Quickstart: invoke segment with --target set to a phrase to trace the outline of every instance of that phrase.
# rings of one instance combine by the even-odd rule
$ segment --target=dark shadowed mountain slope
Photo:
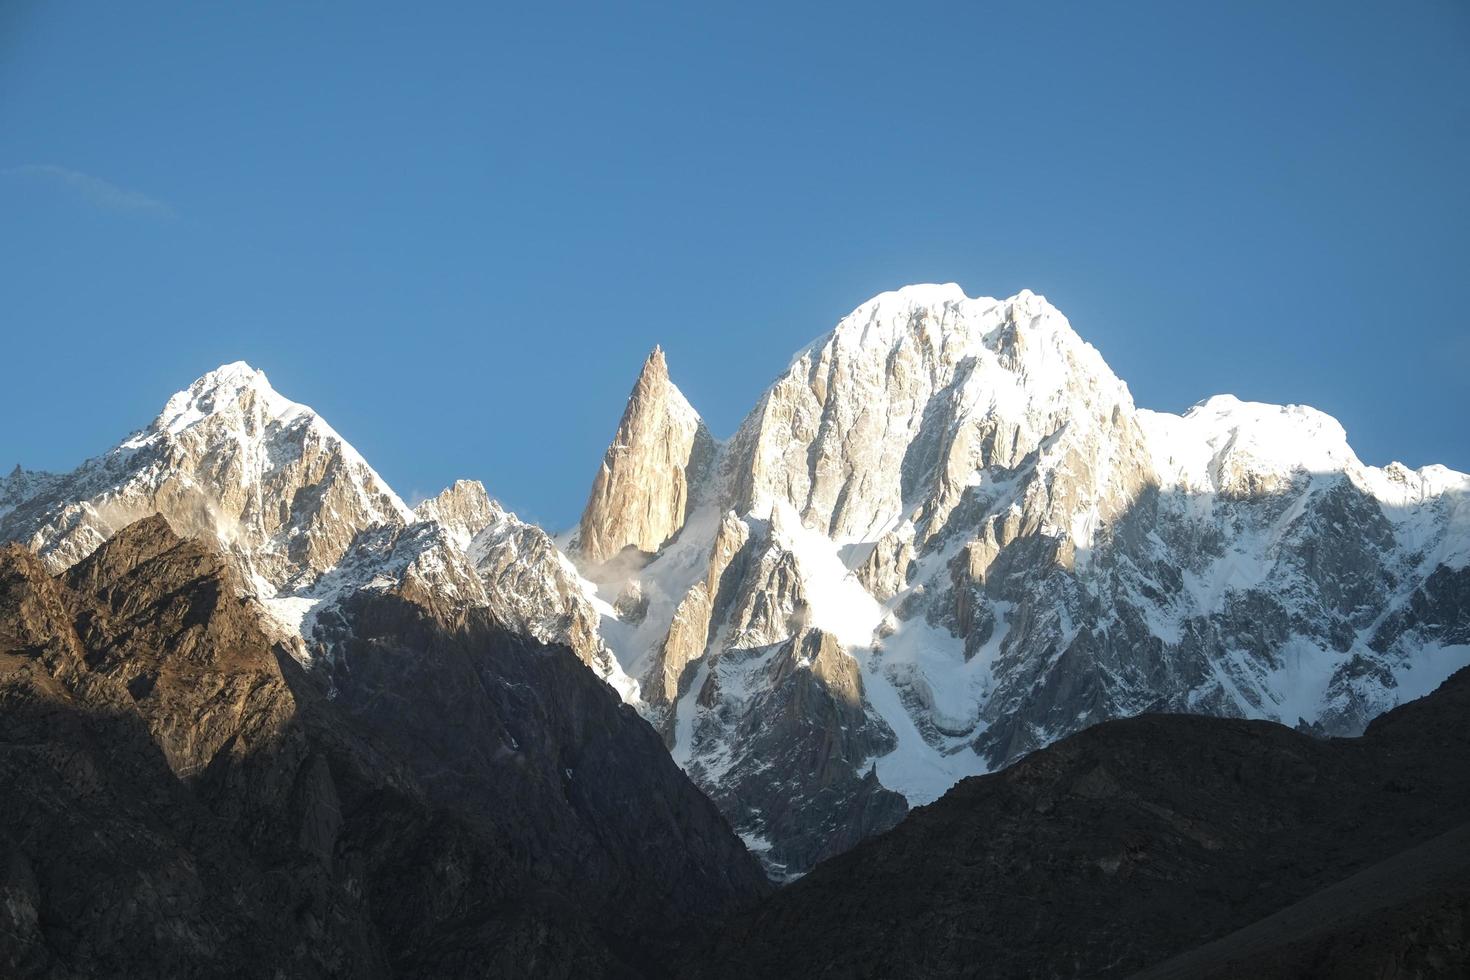
[[[1470,670],[1461,670],[1433,694],[1383,715],[1358,739],[1317,740],[1272,723],[1157,714],[1102,724],[1035,753],[1000,773],[965,780],[935,804],[916,810],[896,828],[827,863],[758,908],[733,918],[688,972],[691,976],[934,977],[1122,977],[1252,924],[1396,855],[1405,870],[1425,865],[1405,852],[1470,820]],[[1463,953],[1464,861],[1446,886],[1431,877],[1399,897],[1395,912],[1352,903],[1353,888],[1317,900],[1360,919],[1383,944],[1402,939],[1387,923],[1395,913],[1423,930],[1443,961]]]
[[[658,736],[568,651],[507,634],[482,610],[439,613],[406,585],[354,598],[343,611],[349,631],[331,672],[305,672],[266,637],[255,602],[240,598],[233,568],[199,543],[180,541],[160,517],[135,523],[56,579],[27,550],[11,545],[0,552],[0,928],[0,974],[8,976],[589,976],[657,973],[665,946],[726,907],[766,889],[760,871],[715,809],[673,765]]]
[[[1470,976],[1470,823],[1392,857],[1245,928],[1144,972],[1137,980],[1200,980],[1210,978],[1251,977],[1263,980],[1318,978],[1325,980],[1375,980],[1389,978]]]

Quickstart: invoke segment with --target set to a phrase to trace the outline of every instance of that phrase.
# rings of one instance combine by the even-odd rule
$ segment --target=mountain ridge
[[[729,903],[757,897],[767,888],[759,870],[713,805],[671,763],[655,735],[566,649],[505,631],[483,607],[450,606],[408,571],[387,589],[357,591],[345,606],[341,647],[331,664],[305,668],[269,635],[266,611],[242,592],[235,561],[196,539],[182,539],[159,514],[125,527],[84,560],[53,577],[32,553],[12,543],[0,547],[0,789],[7,819],[0,846],[0,970],[31,976],[125,975],[426,977],[474,973],[659,976],[665,948]]]
[[[1271,722],[1184,715],[1145,715],[1105,722],[1055,742],[1001,771],[964,780],[937,802],[917,809],[896,829],[865,841],[755,907],[735,911],[680,967],[691,978],[782,975],[973,977],[977,969],[1006,977],[1458,975],[1466,964],[1464,858],[1444,848],[1463,838],[1470,807],[1470,746],[1462,721],[1470,699],[1470,669],[1461,669],[1431,694],[1395,708],[1355,738],[1316,739]],[[1385,893],[1363,895],[1361,880],[1396,875]]]
[[[797,354],[730,438],[717,443],[713,472],[675,540],[636,561],[604,561],[569,547],[605,604],[604,635],[650,699],[651,716],[694,777],[725,804],[754,845],[796,855],[775,873],[801,872],[822,852],[820,840],[765,840],[766,818],[814,786],[847,788],[832,810],[856,806],[869,772],[913,803],[931,801],[962,776],[994,769],[1087,723],[1162,708],[1316,724],[1335,733],[1359,730],[1377,711],[1423,691],[1470,657],[1461,629],[1470,547],[1470,478],[1442,467],[1364,467],[1336,421],[1317,410],[1213,396],[1180,417],[1137,409],[1126,386],[1044,298],[1025,291],[1008,300],[972,299],[952,284],[911,287],[875,296]],[[897,736],[872,758],[826,759],[775,790],[762,788],[755,761],[782,750],[762,742],[758,707],[764,666],[782,642],[813,625],[836,637],[862,667],[865,718],[844,721]],[[1404,607],[1439,610],[1428,629],[1395,618]],[[745,747],[752,760],[749,791],[728,784]],[[829,740],[838,715],[808,718],[814,739]],[[619,431],[618,451],[637,455]],[[615,612],[635,606],[636,622]]]
[[[56,572],[73,565],[131,522],[161,512],[182,532],[214,543],[234,560],[245,589],[264,603],[282,638],[304,662],[332,654],[326,633],[316,628],[351,593],[390,580],[409,567],[452,602],[493,607],[503,621],[541,640],[567,643],[604,679],[632,699],[637,685],[623,675],[596,635],[596,618],[572,569],[541,530],[492,503],[480,484],[462,480],[414,512],[317,412],[274,391],[264,373],[239,360],[220,366],[169,398],[152,423],[68,474],[31,474],[19,469],[0,484],[0,539],[21,540]],[[472,561],[467,550],[481,533],[486,533]],[[510,583],[503,581],[504,570],[517,571]]]
[[[1136,408],[1127,386],[1044,297],[974,298],[948,284],[907,287],[871,298],[794,356],[729,439],[716,439],[674,382],[660,347],[646,357],[575,530],[555,539],[495,504],[480,484],[463,480],[410,511],[359,454],[313,411],[280,395],[248,364],[228,363],[171,398],[154,423],[68,475],[16,472],[0,481],[0,539],[21,539],[59,571],[93,549],[128,520],[158,512],[227,552],[301,664],[329,666],[344,643],[354,597],[412,579],[444,608],[484,608],[516,632],[566,645],[656,727],[676,759],[724,811],[777,877],[794,875],[940,795],[959,778],[996,769],[1083,726],[1154,709],[1270,719],[1329,733],[1354,733],[1384,709],[1425,692],[1470,654],[1470,478],[1443,467],[1363,466],[1336,420],[1312,409],[1212,396],[1180,416]]]

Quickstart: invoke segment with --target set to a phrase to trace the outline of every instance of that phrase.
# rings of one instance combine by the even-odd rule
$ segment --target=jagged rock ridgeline
[[[1470,478],[1442,467],[1364,466],[1334,419],[1306,407],[1259,405],[1217,395],[1180,417],[1136,408],[1125,385],[1054,307],[1028,291],[1006,300],[972,298],[950,285],[910,287],[870,299],[793,359],[730,439],[718,442],[672,381],[661,350],[645,362],[577,527],[559,541],[497,506],[477,483],[460,483],[411,511],[316,413],[275,393],[258,371],[227,364],[173,398],[154,424],[68,475],[16,472],[0,482],[0,538],[22,541],[58,572],[83,558],[127,521],[156,512],[222,550],[299,662],[324,671],[353,641],[353,603],[401,584],[445,619],[481,610],[519,633],[567,646],[653,724],[678,762],[717,801],[774,875],[795,875],[969,775],[990,771],[1091,723],[1157,709],[1276,720],[1328,734],[1358,733],[1378,713],[1427,690],[1470,657]],[[812,642],[824,667],[779,667]]]
[[[228,555],[240,573],[242,589],[264,602],[277,634],[304,660],[328,654],[335,607],[358,590],[395,579],[410,568],[425,594],[434,594],[441,606],[487,606],[508,625],[541,641],[564,643],[625,697],[636,700],[637,684],[627,678],[598,636],[598,617],[575,570],[542,530],[495,505],[478,482],[462,481],[412,511],[346,441],[314,411],[275,392],[262,372],[235,362],[211,372],[171,398],[151,425],[67,475],[15,472],[0,484],[0,539],[21,541],[57,572],[71,566],[132,521],[162,513],[178,531],[207,541]]]
[[[708,480],[696,485],[678,536],[638,562],[605,562],[606,553],[573,552],[604,601],[603,633],[641,689],[676,758],[716,798],[775,873],[799,873],[822,848],[778,816],[817,787],[848,787],[825,805],[854,807],[868,779],[914,803],[933,801],[959,777],[991,770],[1087,725],[1152,709],[1271,719],[1337,734],[1358,733],[1374,715],[1428,689],[1470,659],[1464,624],[1470,609],[1470,478],[1442,467],[1364,466],[1334,419],[1306,407],[1257,405],[1220,395],[1179,417],[1137,409],[1126,386],[1055,308],[1029,291],[1006,300],[972,299],[952,285],[909,287],[868,301],[795,357],[729,441],[716,443]],[[799,699],[811,712],[801,736],[762,704],[793,677],[762,669],[783,645],[812,627],[834,637],[864,682],[860,713],[843,721],[875,734],[777,782],[744,760],[750,747],[784,758],[764,737],[807,739],[808,756],[831,743],[825,700]],[[667,481],[620,494],[618,513],[638,515],[664,506]],[[619,458],[662,457],[624,426],[613,445]],[[607,510],[588,505],[579,540],[592,540]],[[638,596],[636,621],[620,615],[626,595]],[[638,431],[662,431],[646,418]]]
[[[316,413],[275,393],[262,373],[239,361],[219,368],[172,397],[152,424],[65,476],[47,475],[11,492],[10,512],[3,514],[3,538],[23,542],[57,572],[86,556],[123,526],[162,512],[184,533],[209,537],[248,562],[247,572],[276,588],[334,567],[359,531],[379,524],[409,522],[412,513],[352,447]]]
[[[488,497],[483,485],[476,481],[459,481],[436,497],[419,504],[417,515],[445,527],[456,548],[466,554],[484,586],[485,602],[504,624],[541,642],[566,644],[627,701],[638,702],[638,683],[628,678],[602,640],[599,630],[600,618],[574,565],[563,555],[543,529],[520,520]]]
[[[716,809],[677,769],[652,731],[567,651],[505,631],[483,607],[446,607],[410,573],[382,589],[357,591],[342,608],[344,640],[329,669],[305,669],[274,641],[266,612],[244,589],[234,562],[174,533],[156,516],[124,528],[82,561],[54,578],[36,556],[12,544],[0,550],[0,801],[6,815],[0,849],[0,973],[29,976],[282,976],[661,975],[669,948],[730,904],[761,895],[765,879]]]

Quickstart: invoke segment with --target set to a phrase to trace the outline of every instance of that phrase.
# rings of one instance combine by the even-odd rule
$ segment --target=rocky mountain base
[[[965,780],[937,802],[914,811],[897,828],[825,863],[754,910],[736,914],[682,972],[695,977],[778,976],[883,977],[1124,977],[1157,965],[1149,977],[1461,976],[1470,960],[1470,870],[1465,827],[1470,818],[1470,670],[1462,670],[1431,695],[1381,716],[1361,738],[1318,740],[1273,723],[1157,714],[1098,725],[1033,754],[1003,772]]]
[[[130,526],[56,578],[29,551],[11,544],[0,551],[0,942],[0,975],[33,977],[138,976],[658,976],[670,946],[733,903],[759,897],[769,886],[726,822],[671,762],[657,734],[569,651],[505,632],[483,608],[437,613],[404,587],[359,593],[342,610],[351,632],[329,669],[305,670],[268,636],[258,602],[243,595],[233,564],[154,517]]]

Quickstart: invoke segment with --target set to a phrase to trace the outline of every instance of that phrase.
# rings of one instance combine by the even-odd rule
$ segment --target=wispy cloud
[[[10,167],[0,171],[0,176],[49,182],[62,187],[86,200],[94,206],[108,210],[164,217],[173,216],[174,211],[168,204],[138,191],[122,187],[104,179],[58,165],[33,163]]]

